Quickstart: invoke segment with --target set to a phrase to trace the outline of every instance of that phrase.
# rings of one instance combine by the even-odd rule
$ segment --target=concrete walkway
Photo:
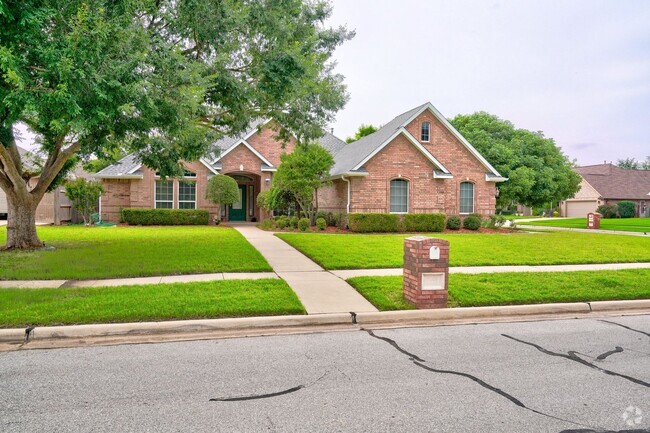
[[[271,232],[261,230],[252,225],[233,225],[234,228],[240,232],[265,258],[275,271],[295,292],[309,314],[360,312],[377,312],[376,308],[346,282],[332,273],[326,271],[297,250],[278,238]]]
[[[0,281],[0,288],[57,288],[80,287],[109,287],[133,285],[141,285],[196,282],[212,281],[217,280],[264,279],[271,278],[276,279],[280,278],[273,272],[245,272],[241,273],[222,273],[179,275],[130,278],[90,280],[12,280]]]
[[[450,267],[448,271],[452,274],[470,274],[493,273],[522,272],[564,272],[587,271],[636,269],[650,268],[650,263],[612,263],[608,264],[589,264],[567,265],[546,265],[532,266],[528,265],[518,266],[483,266],[461,267]],[[330,272],[341,278],[345,279],[362,276],[401,276],[403,272],[403,268],[389,268],[385,269],[368,269],[336,270]]]
[[[613,230],[591,229],[587,229],[571,228],[561,227],[539,226],[529,225],[525,224],[517,225],[517,228],[525,230],[529,229],[532,230],[564,231],[569,231],[585,233],[600,234],[613,234],[620,235],[637,236],[641,236],[650,237],[650,232],[641,232],[621,231]]]

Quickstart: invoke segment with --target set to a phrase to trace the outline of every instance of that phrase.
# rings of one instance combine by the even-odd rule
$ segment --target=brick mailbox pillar
[[[601,214],[597,213],[588,213],[587,220],[587,228],[590,229],[599,229],[600,227],[600,222]]]
[[[404,276],[403,291],[405,299],[419,309],[446,308],[448,297],[449,243],[445,240],[419,236],[405,238],[404,251]]]

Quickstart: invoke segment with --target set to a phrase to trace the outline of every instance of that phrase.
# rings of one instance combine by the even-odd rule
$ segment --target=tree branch
[[[14,188],[24,182],[19,169],[16,165],[10,152],[4,145],[5,144],[0,144],[0,163],[2,163],[4,173],[11,183]],[[14,142],[15,147],[15,139],[12,137],[9,142]]]
[[[32,191],[32,194],[36,196],[42,196],[47,190],[64,165],[81,147],[81,141],[76,141],[58,154],[58,157],[52,161],[50,165],[44,168],[42,173],[36,186]]]

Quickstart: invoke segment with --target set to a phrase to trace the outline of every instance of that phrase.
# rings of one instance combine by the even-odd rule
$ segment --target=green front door
[[[229,206],[229,221],[246,221],[246,185],[238,185],[239,191],[239,201]]]

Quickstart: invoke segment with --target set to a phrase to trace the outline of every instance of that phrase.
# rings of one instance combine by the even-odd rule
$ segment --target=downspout
[[[99,213],[98,219],[98,223],[101,223],[102,221],[102,197],[100,194],[99,198],[98,209],[98,215]]]
[[[351,185],[350,180],[345,178],[345,176],[341,176],[341,179],[347,183],[347,197],[346,214],[346,219],[348,214],[350,213],[351,193]]]

